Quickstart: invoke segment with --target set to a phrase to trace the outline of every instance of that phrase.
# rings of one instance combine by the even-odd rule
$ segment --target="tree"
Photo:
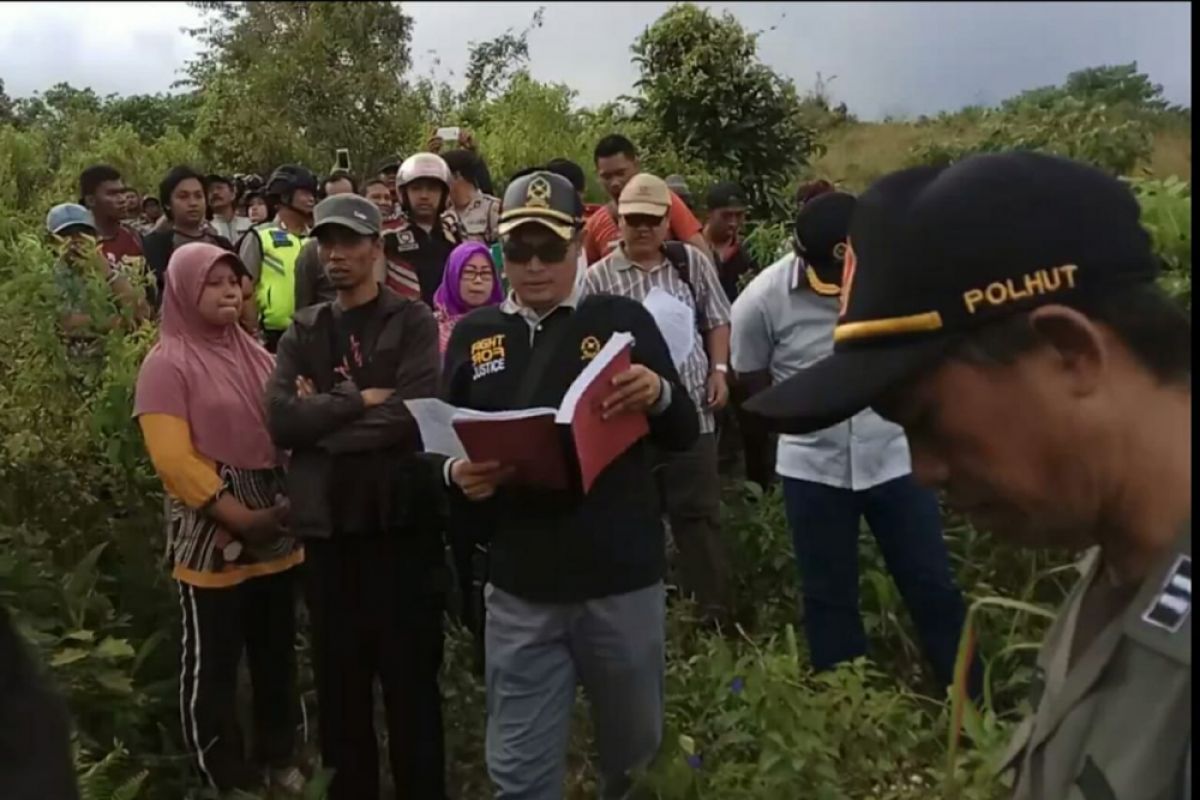
[[[1061,86],[1046,86],[1025,91],[1003,102],[1000,107],[1008,111],[1030,106],[1048,111],[1065,98],[1072,98],[1091,106],[1103,106],[1120,110],[1123,114],[1154,115],[1169,111],[1180,111],[1163,98],[1163,85],[1153,83],[1146,74],[1138,72],[1136,61],[1125,64],[1092,67],[1070,72]]]
[[[0,125],[7,124],[14,122],[16,118],[15,113],[15,108],[12,100],[5,91],[4,79],[0,79]]]
[[[772,205],[779,205],[772,190],[785,184],[817,149],[814,132],[800,121],[801,105],[794,85],[761,63],[756,56],[757,34],[748,33],[728,11],[719,18],[690,3],[673,6],[638,38],[632,48],[641,76],[636,85],[641,94],[633,99],[636,119],[649,148],[670,150],[698,166],[692,172],[713,174],[742,182],[758,214],[770,214]]]
[[[144,142],[149,143],[162,137],[171,127],[184,132],[194,129],[201,104],[201,96],[194,92],[173,94],[135,95],[120,97],[114,94],[106,97],[103,109],[105,115],[116,125],[128,124],[135,130]]]
[[[398,150],[415,146],[421,138],[422,121],[413,112],[417,101],[402,79],[410,66],[411,20],[395,2],[243,2],[229,3],[201,2],[192,4],[206,13],[206,26],[189,31],[203,43],[203,53],[188,66],[186,84],[199,91],[203,98],[197,121],[197,136],[210,161],[227,169],[267,170],[286,161],[299,161],[320,172],[328,168],[338,147],[350,148],[352,161],[359,170]]]
[[[532,30],[542,27],[545,7],[541,6],[535,11],[529,25],[519,33],[514,33],[512,28],[508,28],[504,33],[490,40],[469,43],[468,65],[466,71],[466,87],[463,93],[464,102],[469,104],[498,96],[506,90],[519,72],[525,68],[529,59],[528,36]]]

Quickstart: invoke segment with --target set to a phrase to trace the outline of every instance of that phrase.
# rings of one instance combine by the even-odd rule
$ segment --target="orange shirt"
[[[601,209],[588,218],[585,224],[583,235],[584,250],[589,265],[593,264],[605,257],[620,238],[620,231],[611,213],[606,209]],[[702,231],[700,223],[684,202],[672,191],[671,196],[671,204],[668,214],[670,225],[669,239],[685,242]]]

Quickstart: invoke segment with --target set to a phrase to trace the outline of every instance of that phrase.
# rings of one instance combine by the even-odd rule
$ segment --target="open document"
[[[461,409],[434,398],[404,401],[418,424],[425,451],[479,462],[494,461],[515,466],[514,483],[566,490],[571,484],[571,471],[578,467],[578,478],[585,494],[600,474],[616,459],[650,431],[644,414],[625,414],[604,421],[600,405],[612,391],[612,378],[630,368],[633,337],[627,333],[615,333],[569,387],[559,408],[535,408],[509,411],[483,412]]]

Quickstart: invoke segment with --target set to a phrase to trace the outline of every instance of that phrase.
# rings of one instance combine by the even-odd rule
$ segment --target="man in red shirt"
[[[629,139],[617,133],[603,138],[595,147],[594,158],[599,179],[612,199],[602,210],[590,216],[586,221],[583,234],[584,251],[589,265],[601,260],[616,246],[621,237],[617,223],[616,202],[627,183],[641,171],[635,147]],[[711,252],[703,235],[700,223],[682,200],[673,191],[668,215],[670,223],[667,239],[692,244],[711,258]]]
[[[106,165],[94,165],[84,170],[80,176],[80,204],[86,207],[92,214],[100,248],[111,270],[120,272],[128,277],[145,275],[145,263],[140,235],[122,223],[125,215],[126,190],[120,173],[113,167]],[[148,294],[152,300],[152,289],[147,289]]]

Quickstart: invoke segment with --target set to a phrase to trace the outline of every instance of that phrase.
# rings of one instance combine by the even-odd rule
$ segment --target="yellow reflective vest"
[[[295,285],[296,263],[305,239],[273,224],[255,230],[262,248],[262,263],[255,296],[263,328],[269,331],[283,331],[289,327],[295,308]]]

